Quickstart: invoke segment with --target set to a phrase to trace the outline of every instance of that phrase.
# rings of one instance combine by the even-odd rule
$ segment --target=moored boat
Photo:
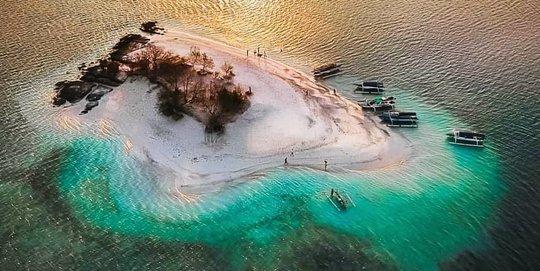
[[[316,73],[314,73],[314,77],[317,78],[324,79],[329,77],[334,76],[341,72],[341,69],[337,68],[333,68],[335,69],[331,69]]]
[[[354,92],[358,93],[369,94],[379,94],[384,92],[384,86],[382,82],[376,81],[363,81],[359,82],[354,82],[353,84],[357,86]]]
[[[358,103],[362,108],[363,109],[369,111],[374,111],[376,112],[393,110],[395,106],[395,100],[397,100],[393,97],[380,97],[382,98],[377,98],[370,100],[366,100],[358,101]]]
[[[395,108],[394,104],[386,103],[382,103],[384,104],[363,105],[360,105],[362,108],[364,110],[377,112],[384,111],[392,110]]]
[[[383,121],[387,121],[392,118],[395,119],[411,119],[416,120],[418,119],[417,116],[416,112],[396,111],[390,111],[386,112],[382,112],[379,116],[382,120]]]
[[[333,69],[338,68],[338,70],[341,66],[341,64],[332,63],[328,63],[317,67],[312,70],[312,73],[319,73],[324,71]]]
[[[314,77],[323,79],[332,76],[336,75],[341,72],[341,64],[331,63],[317,67],[312,70]]]
[[[453,129],[452,133],[447,133],[449,143],[451,144],[469,146],[480,147],[484,147],[485,134],[476,132],[469,131],[465,131]]]
[[[387,126],[390,127],[399,127],[414,128],[418,127],[417,121],[416,119],[396,118],[391,118],[387,121]]]

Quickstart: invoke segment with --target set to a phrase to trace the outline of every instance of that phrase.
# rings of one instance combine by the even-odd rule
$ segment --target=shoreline
[[[288,159],[288,167],[307,167],[324,171],[324,160],[328,160],[328,171],[379,169],[401,164],[412,152],[411,144],[404,138],[365,116],[360,107],[353,102],[339,95],[333,95],[329,88],[317,82],[304,73],[274,60],[251,55],[246,57],[245,51],[218,42],[184,33],[168,31],[164,36],[148,36],[153,44],[185,56],[191,46],[196,46],[214,58],[217,68],[225,61],[233,64],[236,75],[234,82],[245,87],[252,87],[254,95],[250,99],[251,107],[234,122],[227,124],[225,134],[221,136],[207,136],[204,132],[204,125],[187,116],[176,122],[158,113],[156,91],[150,91],[154,86],[145,79],[132,78],[102,98],[102,104],[83,116],[78,116],[82,103],[63,108],[59,117],[65,122],[84,123],[99,130],[103,123],[121,137],[128,155],[134,154],[139,160],[159,168],[160,175],[171,193],[178,190],[207,191],[212,186],[255,174],[262,171],[284,166],[284,157]],[[304,94],[305,89],[309,91],[309,96]]]

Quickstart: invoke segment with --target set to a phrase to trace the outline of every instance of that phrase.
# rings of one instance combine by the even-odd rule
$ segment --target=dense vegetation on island
[[[233,66],[225,61],[216,72],[214,60],[208,55],[196,47],[191,47],[189,54],[184,57],[149,43],[149,39],[138,34],[131,34],[124,37],[113,47],[113,51],[105,58],[87,66],[83,63],[80,68],[83,73],[79,80],[60,82],[56,84],[56,94],[52,102],[56,107],[66,102],[75,103],[86,97],[87,102],[85,109],[80,113],[84,114],[99,104],[101,97],[123,83],[129,76],[141,76],[160,86],[158,97],[158,106],[161,113],[178,121],[186,114],[205,124],[207,133],[223,132],[225,123],[234,121],[237,116],[245,111],[250,105],[248,97],[252,92],[246,92],[244,88],[234,82],[235,75]],[[150,25],[143,24],[142,27],[157,29],[153,21]]]
[[[133,73],[142,75],[163,87],[158,94],[160,112],[175,119],[179,119],[185,114],[192,116],[206,124],[206,132],[223,132],[223,125],[233,120],[240,113],[244,112],[249,106],[249,102],[246,91],[240,86],[234,83],[234,77],[233,66],[226,62],[222,64],[219,71],[211,71],[215,66],[213,59],[206,54],[201,52],[198,47],[192,47],[188,56],[180,56],[151,44],[136,52],[136,61],[131,66]]]

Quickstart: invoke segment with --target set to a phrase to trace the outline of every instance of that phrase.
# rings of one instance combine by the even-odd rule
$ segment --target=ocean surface
[[[69,1],[3,0],[0,9],[0,83],[0,265],[2,270],[540,270],[540,166],[538,151],[540,147],[540,3],[535,1],[258,1],[225,1],[121,0]],[[420,128],[395,130],[413,143],[414,153],[402,166],[362,172],[327,173],[305,168],[286,170],[279,167],[261,173],[260,179],[237,180],[219,192],[204,194],[194,203],[176,201],[161,192],[154,169],[122,154],[124,148],[119,140],[94,137],[89,134],[74,132],[59,133],[54,127],[60,109],[49,104],[55,82],[78,77],[77,65],[100,58],[123,34],[136,33],[140,22],[157,19],[163,27],[208,37],[242,49],[261,48],[270,57],[307,72],[313,67],[333,60],[343,64],[344,74],[325,82],[345,96],[356,99],[351,82],[363,79],[382,79],[391,95],[398,97],[398,108],[418,111]],[[454,127],[481,131],[487,134],[486,149],[452,146],[445,142],[444,134]],[[334,186],[347,191],[358,207],[338,213],[322,194]]]

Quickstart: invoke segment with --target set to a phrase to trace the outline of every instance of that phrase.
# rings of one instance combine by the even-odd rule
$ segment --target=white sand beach
[[[78,115],[86,103],[82,102],[63,109],[58,117],[62,122],[81,123],[93,128],[98,136],[119,136],[125,141],[126,155],[133,155],[142,161],[150,163],[162,172],[164,181],[169,182],[176,190],[200,190],[276,167],[284,167],[284,159],[288,160],[287,168],[306,167],[324,170],[324,160],[328,161],[328,171],[359,170],[374,169],[397,165],[403,162],[412,152],[411,144],[404,138],[365,116],[359,106],[318,83],[310,76],[268,58],[257,57],[251,54],[247,57],[245,51],[203,38],[176,32],[169,32],[164,35],[151,36],[153,44],[186,56],[191,46],[196,46],[213,58],[217,68],[225,61],[232,63],[236,75],[234,82],[253,91],[250,108],[235,121],[226,125],[226,132],[221,136],[206,136],[204,130],[204,125],[188,116],[176,121],[161,115],[157,110],[156,99],[157,90],[145,79],[131,79],[102,98],[99,106],[85,115]]]

